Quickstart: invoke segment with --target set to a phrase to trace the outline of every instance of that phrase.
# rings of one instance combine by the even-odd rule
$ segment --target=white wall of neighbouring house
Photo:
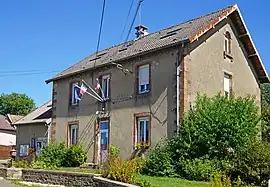
[[[16,135],[11,133],[4,132],[0,132],[0,145],[8,146],[11,145],[16,145]]]

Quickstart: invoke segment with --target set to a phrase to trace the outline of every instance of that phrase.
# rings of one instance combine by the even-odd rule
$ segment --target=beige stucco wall
[[[232,75],[232,91],[238,96],[255,95],[259,105],[260,101],[260,91],[259,86],[257,82],[256,75],[253,71],[248,59],[243,49],[243,45],[239,41],[235,31],[231,24],[230,20],[226,20],[221,23],[214,29],[212,29],[210,33],[204,36],[192,45],[190,47],[191,51],[185,58],[185,65],[186,65],[188,74],[187,78],[188,86],[187,84],[188,92],[187,101],[193,105],[196,97],[197,93],[205,93],[211,97],[219,92],[223,92],[223,81],[224,71]],[[227,30],[231,33],[232,41],[232,53],[233,59],[232,63],[229,59],[224,59],[223,53],[224,49],[224,34]],[[210,38],[209,35],[213,33],[214,33]],[[199,45],[198,48],[194,46]]]
[[[20,144],[31,144],[31,138],[43,138],[47,137],[47,126],[43,123],[38,123],[36,124],[25,124],[17,125],[17,132],[16,145],[17,155],[19,155],[19,150]]]
[[[175,107],[173,101],[173,93],[174,85],[172,84],[175,79],[175,73],[176,50],[171,49],[166,52],[160,53],[154,53],[147,57],[139,58],[129,62],[124,62],[124,67],[133,71],[135,73],[126,75],[118,69],[114,67],[102,68],[94,72],[88,72],[78,77],[64,79],[54,82],[55,101],[54,104],[56,108],[53,112],[54,117],[53,121],[56,122],[55,133],[55,137],[56,141],[67,141],[67,127],[68,123],[75,120],[79,120],[79,143],[83,145],[88,151],[88,161],[93,162],[95,139],[95,132],[96,118],[95,113],[98,108],[96,101],[88,95],[83,96],[79,107],[69,107],[69,84],[71,81],[84,79],[89,85],[95,85],[95,79],[101,74],[111,73],[111,99],[117,103],[113,103],[109,101],[107,111],[109,111],[110,121],[110,144],[115,145],[121,149],[121,156],[125,158],[129,157],[134,150],[133,143],[134,114],[138,113],[151,112],[151,144],[153,145],[159,141],[162,137],[172,134],[175,130],[174,119],[176,114],[171,110]],[[118,101],[127,98],[135,93],[134,87],[136,66],[141,63],[151,63],[151,93],[149,96],[134,98],[125,101],[117,102]]]

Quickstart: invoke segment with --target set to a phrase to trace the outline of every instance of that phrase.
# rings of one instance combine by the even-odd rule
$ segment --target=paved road
[[[12,185],[10,181],[2,180],[4,179],[1,180],[0,178],[0,187],[16,187],[13,183]]]

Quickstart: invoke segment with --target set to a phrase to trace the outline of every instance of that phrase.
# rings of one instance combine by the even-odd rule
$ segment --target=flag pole
[[[86,91],[85,93],[89,94],[91,96],[99,101],[101,101],[101,102],[103,101],[99,98],[90,93]],[[79,88],[80,88],[78,85],[74,85]]]
[[[102,98],[103,102],[105,99],[104,93],[101,87],[100,88],[103,100]],[[100,86],[99,80],[98,77],[96,80]]]
[[[89,85],[82,79],[82,82],[88,86],[93,93],[95,93],[95,94],[99,99],[99,101],[103,101],[103,97],[102,99],[99,94]]]

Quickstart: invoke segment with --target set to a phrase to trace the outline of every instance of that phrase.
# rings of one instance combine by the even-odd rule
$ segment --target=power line
[[[20,73],[11,73],[7,74],[9,73],[3,74],[0,73],[0,77],[15,76],[22,76],[33,75],[44,74],[51,73],[60,72],[58,71],[46,71],[48,72],[44,71],[46,72],[34,72]]]
[[[1,74],[5,73],[4,74],[19,73],[26,73],[41,72],[48,72],[49,71],[50,72],[55,71],[53,72],[62,71],[60,70],[33,70],[29,69],[31,70],[6,70],[0,71],[0,75]]]
[[[121,34],[121,40],[122,42],[124,32],[126,28],[127,24],[131,11],[134,1],[135,0],[132,0],[130,5],[126,20],[124,25],[123,30]]]
[[[100,42],[101,35],[103,23],[105,10],[106,0],[103,1],[102,13],[100,23],[99,31],[97,44],[96,55],[98,53]]]
[[[135,14],[133,18],[133,20],[129,29],[128,34],[126,38],[125,42],[127,42],[132,29],[135,21],[140,7],[142,2],[143,2],[143,0],[139,0],[136,10]]]

